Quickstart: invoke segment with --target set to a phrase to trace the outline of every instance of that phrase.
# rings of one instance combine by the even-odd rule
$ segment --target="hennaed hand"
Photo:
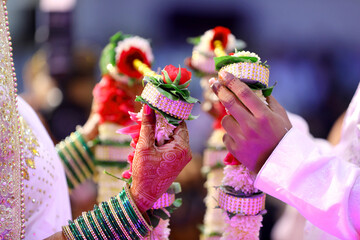
[[[155,146],[155,112],[145,104],[142,119],[140,135],[136,148],[132,169],[132,185],[130,191],[140,211],[144,212],[152,207],[156,200],[167,190],[178,175],[185,166],[191,160],[192,156],[189,144],[189,137],[187,128],[185,122],[182,122],[174,131],[173,139],[162,146]]]

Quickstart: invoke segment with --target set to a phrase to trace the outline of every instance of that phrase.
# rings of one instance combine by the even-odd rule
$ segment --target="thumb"
[[[149,107],[149,106],[145,104],[143,108],[142,118],[140,134],[139,140],[137,145],[141,146],[144,148],[150,148],[154,146],[155,140],[155,125],[156,119],[154,110]]]

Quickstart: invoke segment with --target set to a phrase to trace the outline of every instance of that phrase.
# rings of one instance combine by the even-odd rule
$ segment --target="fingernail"
[[[220,71],[218,75],[219,75],[219,79],[223,84],[227,85],[236,78],[235,77],[235,76],[228,72],[224,71]]]
[[[210,78],[209,81],[210,87],[215,81],[216,83],[216,78],[212,77],[214,78]]]
[[[210,86],[214,93],[217,95],[221,87],[221,84],[217,81],[216,81]]]
[[[152,110],[146,103],[143,108],[144,114],[148,115],[151,114]]]

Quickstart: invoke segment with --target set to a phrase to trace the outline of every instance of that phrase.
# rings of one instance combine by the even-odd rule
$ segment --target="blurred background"
[[[183,65],[184,59],[191,55],[192,46],[186,42],[186,38],[200,35],[210,28],[220,25],[230,28],[234,35],[248,43],[246,50],[258,53],[262,60],[267,60],[270,67],[270,79],[271,85],[275,83],[274,95],[288,111],[301,115],[309,122],[311,132],[314,136],[325,138],[335,120],[347,107],[360,79],[360,33],[358,26],[360,19],[360,1],[355,0],[279,1],[191,0],[174,1],[154,0],[148,1],[134,0],[130,1],[120,0],[60,0],[56,1],[20,0],[8,0],[10,27],[13,40],[15,66],[19,82],[19,91],[41,116],[55,143],[63,138],[88,119],[92,98],[91,92],[94,85],[100,78],[98,59],[102,49],[108,42],[109,37],[118,31],[137,35],[151,39],[155,60],[153,69],[161,68],[168,64]],[[203,181],[199,171],[193,171],[190,177],[184,181],[184,207],[174,214],[172,239],[198,239],[197,225],[201,224],[204,207],[202,200],[205,193],[202,187]],[[211,130],[211,118],[200,110],[198,105],[193,113],[200,114],[200,119],[188,123],[192,149],[199,160]],[[276,205],[273,214],[267,214],[261,239],[269,239],[269,231],[278,214]],[[202,99],[202,91],[195,75],[190,90],[195,97]]]

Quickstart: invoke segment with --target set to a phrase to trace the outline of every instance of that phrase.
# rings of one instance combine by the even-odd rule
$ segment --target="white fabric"
[[[25,211],[26,227],[25,240],[43,239],[61,230],[61,226],[66,225],[67,221],[71,219],[70,203],[64,170],[51,139],[34,111],[24,100],[19,97],[18,100],[19,111],[36,137],[39,144],[38,150],[40,155],[35,158],[35,169],[28,168],[29,176],[29,180],[24,180],[25,196]]]
[[[359,148],[360,124],[360,88],[359,86],[345,116],[340,143],[333,149],[330,144],[323,140],[314,139],[308,132],[305,122],[297,116],[289,115],[294,126],[283,138],[260,171],[255,182],[255,187],[295,207],[312,224],[307,223],[305,227],[305,239],[360,239],[360,172],[359,163],[360,153]]]

